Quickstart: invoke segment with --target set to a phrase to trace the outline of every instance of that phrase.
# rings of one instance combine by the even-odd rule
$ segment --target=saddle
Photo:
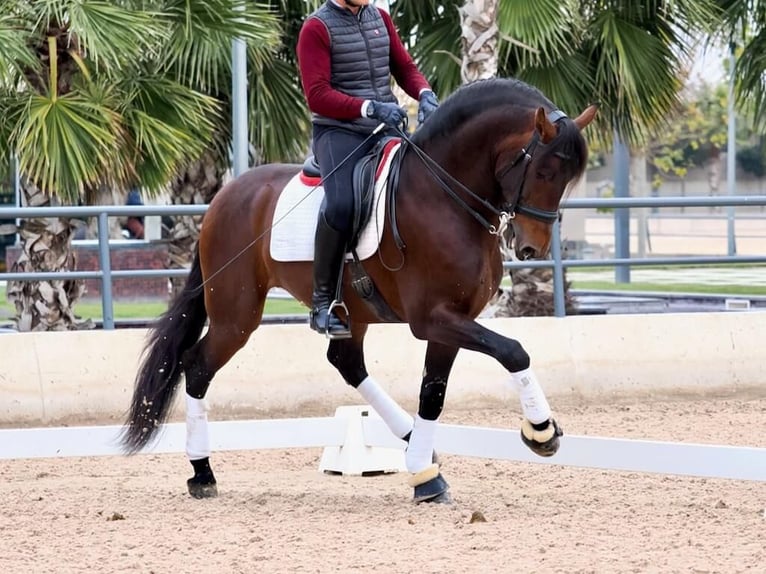
[[[381,139],[370,152],[358,160],[354,167],[352,185],[354,212],[351,234],[349,241],[348,249],[353,253],[358,241],[360,232],[363,230],[373,213],[374,187],[381,165],[393,146],[401,141],[399,137],[389,136]],[[391,164],[386,186],[386,194],[388,211],[391,224],[398,244],[403,248],[395,219],[395,196],[398,186],[399,172],[405,144],[404,143]],[[301,178],[304,183],[310,185],[319,185],[321,178],[320,168],[314,155],[309,155],[303,163]],[[320,208],[320,214],[324,212],[326,202],[325,198]]]
[[[402,322],[399,318],[376,290],[373,282],[360,262],[356,249],[360,234],[373,214],[374,191],[376,180],[380,174],[380,168],[391,149],[402,140],[397,137],[389,136],[381,139],[370,152],[358,160],[354,167],[352,185],[354,212],[351,232],[348,247],[353,257],[350,267],[352,286],[362,300],[372,308],[381,320],[388,322]],[[405,143],[391,163],[386,183],[385,195],[387,199],[387,213],[396,244],[400,249],[405,247],[398,230],[395,213],[395,198],[398,187],[399,176]],[[319,185],[321,178],[320,168],[314,155],[310,155],[304,162],[301,174],[302,182],[309,185]],[[320,216],[325,211],[326,198],[320,208]]]

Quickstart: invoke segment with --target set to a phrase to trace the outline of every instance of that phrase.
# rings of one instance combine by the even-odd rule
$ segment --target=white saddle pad
[[[319,210],[324,198],[324,189],[303,182],[299,173],[290,180],[279,197],[274,214],[270,245],[270,254],[274,260],[286,262],[293,261],[313,261],[315,234]],[[357,253],[360,260],[368,259],[376,252],[382,236],[385,214],[385,190],[392,160],[399,151],[401,143],[393,140],[388,146],[381,163],[377,170],[375,179],[372,215],[362,231],[357,246]]]

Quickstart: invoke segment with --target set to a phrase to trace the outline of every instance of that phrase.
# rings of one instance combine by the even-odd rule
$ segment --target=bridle
[[[416,153],[443,190],[486,229],[493,235],[501,235],[517,213],[533,218],[548,224],[552,224],[559,219],[559,212],[537,208],[523,204],[522,197],[528,169],[540,140],[539,134],[535,131],[529,143],[521,149],[512,162],[496,173],[496,179],[505,190],[501,183],[508,177],[515,174],[514,170],[520,170],[520,174],[518,187],[511,200],[503,203],[499,209],[485,199],[479,196],[453,177],[441,166],[410,140],[407,134],[401,129],[397,128],[398,133]],[[474,209],[451,188],[453,184],[466,193],[488,210],[499,218],[499,224],[495,225],[491,223],[481,214]],[[560,110],[554,110],[548,114],[549,121],[553,124],[568,116]],[[443,177],[450,181],[445,181]]]
[[[509,214],[509,219],[514,219],[517,213],[551,224],[559,219],[559,212],[537,208],[533,206],[523,205],[522,199],[528,168],[531,163],[534,152],[540,140],[539,133],[535,131],[530,142],[524,147],[520,151],[511,163],[501,169],[496,175],[496,179],[500,184],[504,192],[506,188],[503,183],[506,177],[513,175],[514,170],[521,170],[521,178],[512,178],[518,181],[518,187],[511,200],[501,204],[501,211]],[[555,110],[548,114],[548,120],[554,125],[560,120],[568,116],[560,110]]]

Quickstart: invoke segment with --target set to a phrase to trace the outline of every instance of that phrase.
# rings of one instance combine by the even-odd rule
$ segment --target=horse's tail
[[[120,441],[125,452],[130,455],[138,452],[151,441],[167,418],[182,372],[182,354],[195,344],[201,335],[207,316],[204,301],[203,281],[199,255],[197,251],[185,287],[175,298],[166,312],[158,319],[149,336],[140,368],[137,374],[130,408]]]

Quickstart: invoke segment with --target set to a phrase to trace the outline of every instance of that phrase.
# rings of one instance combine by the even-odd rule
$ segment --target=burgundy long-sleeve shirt
[[[309,18],[302,27],[297,44],[297,53],[303,90],[310,110],[319,115],[339,120],[351,120],[362,116],[362,106],[365,100],[350,96],[333,88],[331,84],[331,50],[329,33],[322,22],[316,18]],[[387,29],[390,40],[389,68],[398,85],[410,96],[417,100],[422,90],[431,89],[429,83],[418,69],[400,39],[389,14],[383,10],[379,10]]]

